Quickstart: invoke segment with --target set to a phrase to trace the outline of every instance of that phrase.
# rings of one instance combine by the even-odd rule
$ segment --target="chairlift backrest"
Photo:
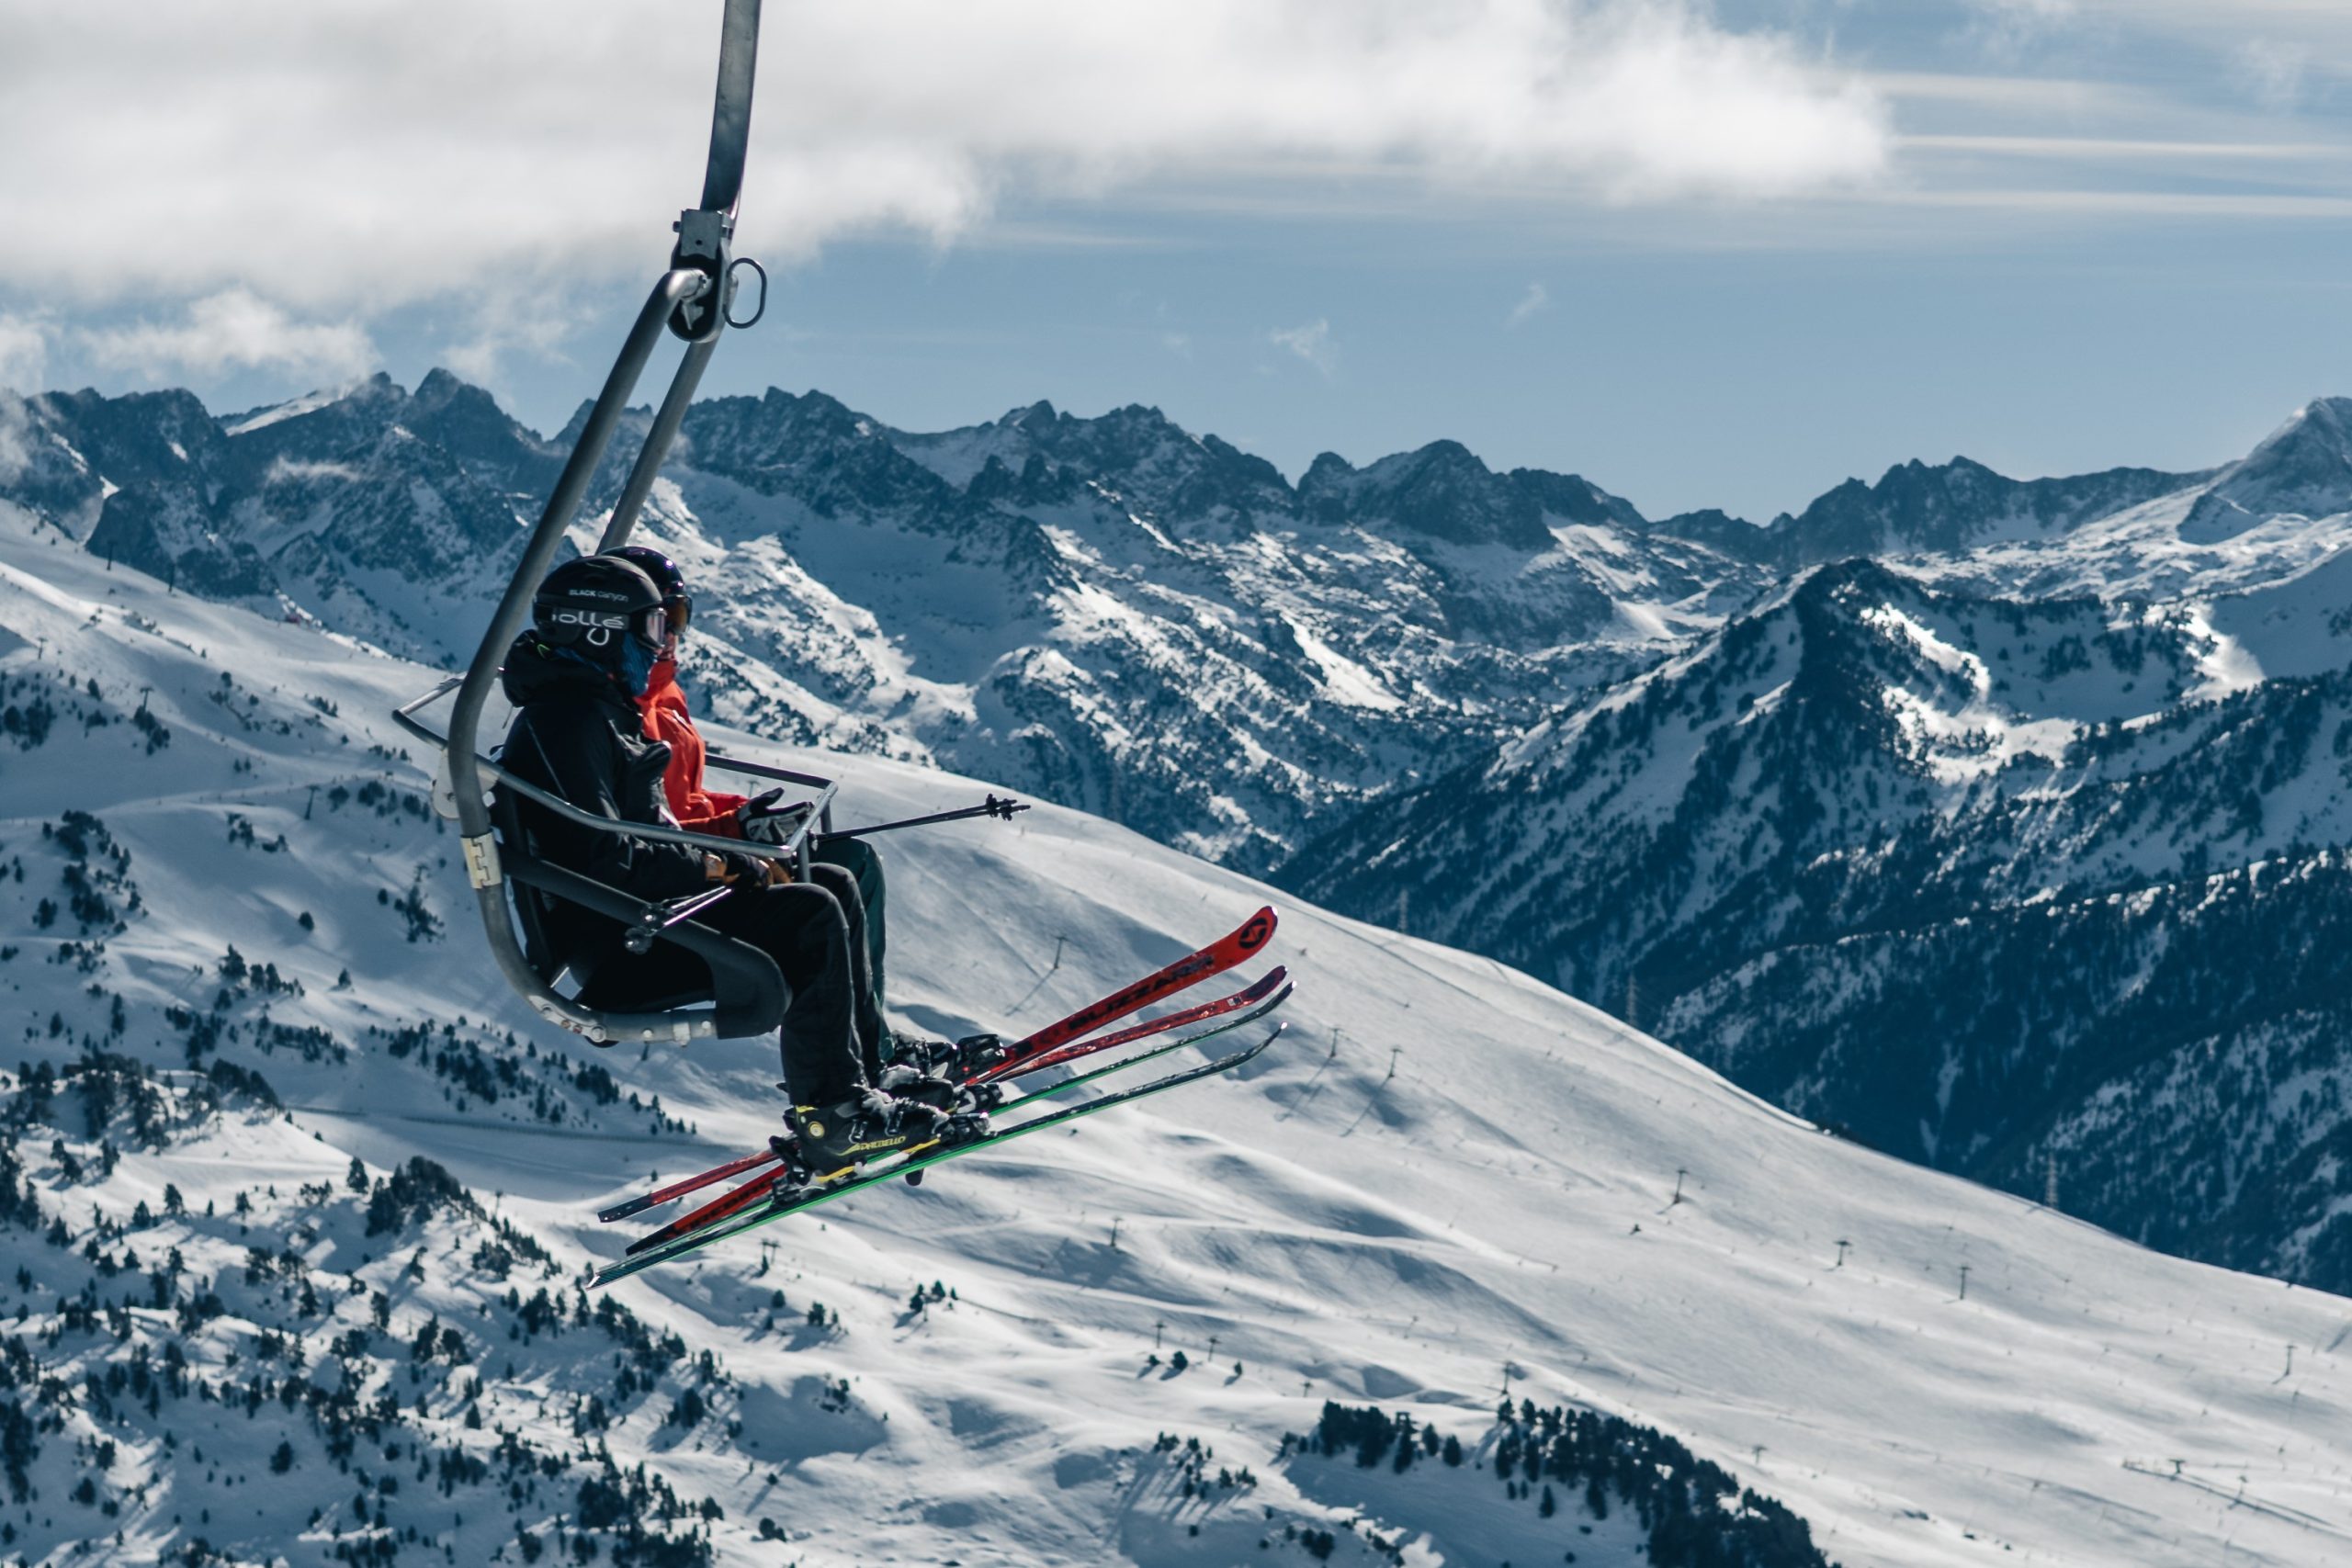
[[[529,885],[509,879],[508,889],[514,919],[520,932],[526,962],[544,984],[553,987],[566,966],[564,956],[557,951],[547,930],[548,908],[544,895]],[[492,790],[492,813],[504,861],[510,867],[519,859],[537,860],[536,847],[523,819],[515,794],[502,785]]]

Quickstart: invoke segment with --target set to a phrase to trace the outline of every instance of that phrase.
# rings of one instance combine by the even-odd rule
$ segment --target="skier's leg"
[[[867,956],[877,1010],[887,1010],[886,947],[887,940],[886,882],[883,859],[876,848],[864,839],[839,839],[819,844],[812,855],[817,862],[839,866],[848,871],[855,879],[865,911]],[[885,1045],[887,1054],[888,1030],[885,1011]]]
[[[854,1024],[868,1083],[879,1082],[888,1035],[878,1004],[878,987],[875,985],[868,964],[868,931],[870,920],[854,874],[841,866],[820,863],[810,866],[810,883],[831,894],[842,912],[848,933],[848,958],[851,975]]]
[[[796,884],[739,892],[717,907],[707,923],[759,947],[775,959],[792,993],[778,1033],[785,1078],[796,1104],[830,1106],[857,1092],[865,1081],[854,1027],[851,944],[847,918],[832,894],[819,886]]]

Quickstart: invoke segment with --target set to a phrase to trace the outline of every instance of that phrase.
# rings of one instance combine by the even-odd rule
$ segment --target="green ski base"
[[[764,1203],[743,1214],[727,1218],[657,1248],[608,1264],[593,1277],[590,1288],[599,1288],[659,1263],[687,1256],[717,1242],[905,1174],[969,1155],[1007,1141],[1238,1068],[1267,1050],[1288,1025],[1279,1024],[1259,1044],[1160,1078],[994,1132],[970,1142],[905,1156],[820,1189],[803,1189],[791,1197]],[[1083,1077],[1093,1077],[1134,1064],[1140,1056]],[[1070,1088],[1082,1077],[1054,1086],[1056,1090]],[[1173,1043],[1148,1055],[1175,1048]]]

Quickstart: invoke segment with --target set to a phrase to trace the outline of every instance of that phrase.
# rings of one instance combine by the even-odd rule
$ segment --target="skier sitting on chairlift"
[[[915,1078],[888,1094],[878,1088],[881,1020],[866,969],[863,906],[846,872],[814,883],[795,882],[784,863],[603,832],[569,822],[525,798],[518,804],[526,829],[547,860],[644,899],[671,898],[724,882],[730,895],[695,918],[699,923],[768,953],[792,991],[779,1032],[781,1055],[802,1158],[821,1171],[985,1126],[977,1116],[951,1116],[956,1092],[942,1079]],[[517,708],[501,757],[504,768],[582,810],[616,821],[676,827],[662,791],[672,749],[646,739],[639,705],[671,637],[663,593],[638,564],[611,557],[586,557],[560,565],[544,580],[533,603],[534,622],[509,649],[503,672],[503,690]],[[667,942],[631,955],[619,923],[559,899],[547,911],[551,938],[561,952],[591,957],[598,1006],[666,996],[698,987],[707,978],[700,959]]]
[[[806,802],[779,804],[785,792],[780,786],[752,796],[709,789],[705,777],[706,749],[677,677],[679,647],[691,622],[693,604],[681,570],[668,555],[649,546],[628,545],[604,553],[639,566],[661,591],[669,633],[639,703],[646,738],[671,748],[662,784],[671,813],[686,830],[782,845],[808,815]],[[842,837],[815,841],[810,879],[834,894],[856,931],[862,910],[865,966],[876,1026],[877,1055],[866,1059],[868,1080],[887,1084],[886,1065],[901,1054],[886,1012],[885,872],[879,852],[864,839]],[[943,1043],[909,1041],[904,1055],[911,1061],[940,1060],[954,1048]]]

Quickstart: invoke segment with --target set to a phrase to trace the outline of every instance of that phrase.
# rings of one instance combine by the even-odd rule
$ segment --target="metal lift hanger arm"
[[[681,212],[668,267],[646,298],[515,566],[514,573],[465,674],[395,712],[403,728],[443,750],[465,859],[492,957],[511,987],[542,1015],[591,1039],[756,1033],[775,1027],[783,1009],[781,983],[770,973],[740,1004],[693,1017],[599,1010],[557,994],[524,952],[506,902],[508,886],[484,784],[492,780],[569,820],[595,830],[770,859],[807,855],[807,831],[787,845],[759,845],[594,817],[507,773],[480,754],[479,726],[504,654],[526,624],[537,586],[553,566],[650,355],[666,330],[689,344],[605,532],[602,549],[624,545],[729,318],[733,262],[730,248],[746,166],[762,0],[725,0],[709,148],[699,207]],[[707,954],[716,973],[730,962],[724,942],[683,918],[664,926],[670,939]],[[455,690],[447,735],[435,734],[414,711]]]
[[[486,757],[475,757],[475,772],[576,825],[616,836],[679,844],[713,852],[741,854],[763,859],[779,860],[797,857],[815,815],[783,845],[719,837],[651,824],[621,821],[590,813],[537,785],[517,777]],[[413,736],[441,750],[449,741],[416,716],[415,711],[442,696],[461,679],[453,677],[393,712],[394,720]],[[805,775],[792,775],[793,780],[820,786],[819,811],[830,807],[839,786],[835,783]]]

